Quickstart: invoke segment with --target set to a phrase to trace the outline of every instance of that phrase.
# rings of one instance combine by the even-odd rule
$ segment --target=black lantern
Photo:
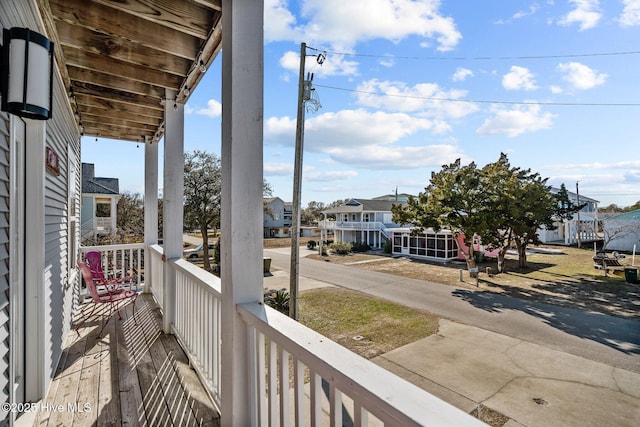
[[[15,115],[36,120],[46,120],[52,117],[53,59],[54,43],[42,35],[27,28],[12,28],[3,30],[2,61],[0,89],[2,96],[1,109]]]

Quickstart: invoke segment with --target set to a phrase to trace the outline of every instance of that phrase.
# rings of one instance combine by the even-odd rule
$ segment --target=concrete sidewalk
[[[482,405],[508,417],[507,427],[523,425],[531,427],[564,426],[625,426],[634,427],[640,425],[640,373],[618,368],[519,339],[441,318],[438,333],[375,358],[373,362],[426,390],[432,394],[468,413]],[[263,280],[266,289],[289,289],[289,272],[277,270]],[[301,276],[299,282],[300,289],[304,290],[333,285]]]
[[[485,330],[442,319],[438,333],[375,358],[373,362],[398,375],[468,413],[475,409],[481,404],[502,414],[510,419],[506,426],[630,426],[640,426],[640,374],[607,365]]]

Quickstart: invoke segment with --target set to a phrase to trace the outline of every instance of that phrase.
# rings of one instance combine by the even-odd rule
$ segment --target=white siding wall
[[[53,119],[47,123],[46,145],[58,154],[60,162],[60,176],[55,176],[47,173],[45,187],[45,243],[44,299],[45,309],[43,325],[44,329],[42,347],[45,371],[42,380],[46,390],[53,375],[61,353],[62,343],[71,326],[71,316],[78,289],[78,277],[75,273],[69,278],[68,229],[68,157],[69,145],[76,154],[76,187],[79,192],[80,160],[79,135],[62,81],[55,76]],[[9,136],[7,116],[0,112],[0,403],[8,401],[9,365],[9,342],[12,332],[9,327],[8,287],[9,283],[9,254],[8,250],[10,233],[8,212],[9,176]],[[0,3],[0,27],[7,28],[16,26],[27,27],[45,34],[35,1],[1,1]],[[28,164],[26,168],[45,168],[44,164]],[[0,412],[0,425],[6,420],[6,412]],[[80,238],[77,229],[75,239]]]
[[[49,322],[45,321],[46,328],[45,335],[46,352],[48,364],[46,375],[53,377],[61,352],[63,341],[70,329],[72,312],[77,298],[78,278],[74,269],[69,277],[69,265],[75,264],[75,254],[70,254],[68,227],[69,223],[68,188],[68,180],[71,175],[68,166],[68,154],[70,147],[76,154],[76,190],[79,195],[80,160],[79,135],[76,129],[73,116],[66,101],[66,95],[60,81],[56,86],[53,110],[53,120],[49,121],[47,127],[47,146],[58,154],[60,162],[60,176],[46,173],[45,178],[45,288],[50,294],[44,296],[48,306],[47,312],[50,316]],[[79,230],[76,226],[76,243],[79,238]],[[79,206],[75,208],[77,216]]]
[[[9,122],[6,113],[0,113],[0,329],[2,333],[0,337],[0,403],[6,403],[9,399],[9,391],[10,377],[8,368],[10,335],[9,330],[9,315],[10,311],[9,300],[9,285],[10,281],[9,272],[10,254],[9,241],[10,236],[9,219],[9,212],[10,166],[9,161],[10,157]],[[0,424],[7,416],[8,412],[2,411],[0,415]]]

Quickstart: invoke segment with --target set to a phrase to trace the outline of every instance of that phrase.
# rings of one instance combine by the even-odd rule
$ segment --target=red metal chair
[[[101,281],[100,285],[108,286],[107,288],[117,287],[125,282],[129,283],[129,290],[131,287],[131,282],[135,279],[128,275],[121,277],[114,277],[111,273],[108,278],[103,271],[102,266],[102,254],[98,251],[90,251],[85,253],[84,258],[85,256],[86,263],[91,271],[94,281]]]
[[[114,310],[118,312],[119,320],[123,319],[120,314],[118,305],[120,301],[132,300],[133,306],[133,312],[134,322],[137,324],[135,317],[135,303],[138,293],[133,291],[122,288],[119,283],[111,282],[95,277],[87,264],[79,261],[78,266],[81,272],[93,303],[93,307],[88,315],[82,313],[83,317],[82,321],[75,327],[76,331],[79,336],[79,328],[84,325],[87,319],[92,316],[98,306],[105,304],[109,304],[109,311],[106,319],[103,323],[101,328],[97,336],[99,337],[109,321]],[[101,292],[97,291],[99,286],[104,287],[105,291]]]

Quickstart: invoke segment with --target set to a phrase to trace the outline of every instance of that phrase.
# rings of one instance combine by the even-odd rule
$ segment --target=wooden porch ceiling
[[[48,36],[55,44],[56,64],[62,75],[72,107],[77,112],[76,119],[84,135],[141,142],[148,140],[157,141],[164,132],[164,108],[165,88],[177,91],[177,99],[168,102],[185,102],[203,76],[201,66],[208,68],[221,48],[221,0],[37,0]]]

